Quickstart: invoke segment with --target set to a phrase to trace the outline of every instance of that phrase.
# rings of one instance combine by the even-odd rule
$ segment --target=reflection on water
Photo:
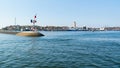
[[[62,32],[42,32],[47,36],[41,37],[23,37],[12,35],[0,34],[0,68],[119,68],[120,66],[120,32],[66,32],[68,31]]]

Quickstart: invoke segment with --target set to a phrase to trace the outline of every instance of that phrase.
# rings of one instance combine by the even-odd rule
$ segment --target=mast
[[[16,16],[14,20],[15,24],[15,30],[16,32],[18,28],[16,24]]]
[[[37,21],[36,20],[36,16],[35,14],[33,21],[31,18],[31,23],[33,23],[33,29],[31,30],[35,31],[35,24]]]
[[[15,27],[16,25],[16,16],[14,20],[15,20]]]

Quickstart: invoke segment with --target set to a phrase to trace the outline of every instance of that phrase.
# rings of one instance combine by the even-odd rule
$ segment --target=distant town
[[[41,31],[120,31],[120,27],[105,27],[97,28],[89,27],[85,26],[79,27],[76,26],[76,22],[74,22],[72,27],[64,26],[40,26],[34,25],[36,26],[28,25],[21,26],[19,25],[13,25],[7,26],[1,29],[1,30],[14,31],[29,31],[33,30],[34,27],[36,29],[34,30]]]

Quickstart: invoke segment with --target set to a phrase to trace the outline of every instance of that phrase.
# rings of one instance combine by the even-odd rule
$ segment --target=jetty
[[[34,37],[39,37],[44,36],[42,33],[33,31],[24,31],[20,32],[14,31],[8,31],[0,30],[0,33],[3,34],[10,34],[14,35],[21,36]]]
[[[10,31],[0,30],[0,33],[5,34],[10,34],[17,35],[15,34],[20,33],[15,31]]]
[[[25,32],[20,32],[15,35],[21,36],[25,36],[32,37],[36,37],[45,36],[43,34],[39,32],[29,31],[23,31]]]
[[[0,33],[7,34],[13,34],[19,36],[23,36],[36,37],[45,36],[43,34],[38,31],[37,30],[35,27],[35,23],[37,22],[36,18],[36,14],[34,17],[34,19],[31,19],[30,22],[33,23],[33,26],[30,31],[12,31],[0,30]],[[15,24],[16,22],[16,17],[15,19]]]

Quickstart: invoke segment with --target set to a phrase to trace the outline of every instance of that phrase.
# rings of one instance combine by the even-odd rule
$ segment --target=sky
[[[72,26],[74,21],[76,21],[78,27],[81,27],[85,25],[89,27],[106,27],[111,26],[109,27],[116,26],[120,26],[120,0],[0,0],[0,28],[11,25],[15,25],[15,17],[16,19],[16,24],[19,25],[32,25],[32,23],[30,23],[30,20],[33,19],[35,14],[37,15],[37,21],[36,25],[43,26],[67,26],[71,27]]]

